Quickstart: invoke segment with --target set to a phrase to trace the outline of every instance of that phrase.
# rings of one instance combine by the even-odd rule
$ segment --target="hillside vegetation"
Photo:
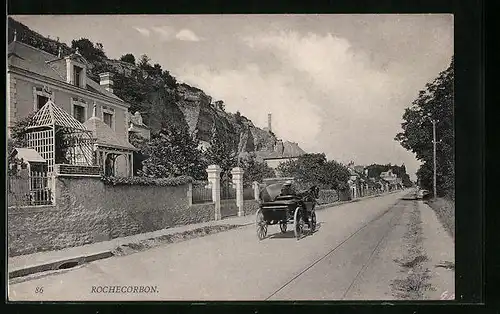
[[[218,141],[230,143],[230,148],[241,155],[257,151],[273,151],[278,138],[272,133],[258,128],[247,118],[239,112],[233,113],[226,112],[223,100],[215,101],[203,91],[187,84],[180,84],[167,70],[162,68],[157,62],[152,64],[148,55],[143,55],[138,58],[127,52],[118,60],[111,59],[106,56],[105,47],[100,43],[94,43],[85,38],[76,39],[71,42],[71,46],[60,42],[56,39],[43,36],[19,22],[9,17],[8,22],[8,40],[12,42],[15,29],[18,40],[57,56],[59,49],[64,56],[77,50],[89,63],[88,76],[99,83],[99,73],[108,72],[113,72],[114,93],[132,106],[128,109],[133,113],[138,111],[142,114],[144,122],[151,128],[152,133],[157,133],[164,128],[179,127],[187,132],[198,140],[209,143],[216,137]]]

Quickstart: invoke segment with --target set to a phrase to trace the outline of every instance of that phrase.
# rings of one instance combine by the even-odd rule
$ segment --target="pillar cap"
[[[211,165],[207,167],[206,171],[209,172],[220,172],[222,171],[220,167],[217,165]]]
[[[238,167],[234,167],[231,171],[232,174],[242,174],[244,172],[242,168]]]

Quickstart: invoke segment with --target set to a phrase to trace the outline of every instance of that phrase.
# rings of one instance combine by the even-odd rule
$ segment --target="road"
[[[293,231],[281,235],[278,226],[271,226],[268,231],[268,238],[258,242],[254,225],[208,236],[159,247],[129,255],[106,259],[31,280],[9,285],[9,300],[75,301],[136,300],[309,300],[393,299],[389,282],[397,277],[400,270],[394,260],[404,254],[402,242],[408,216],[416,202],[401,199],[408,191],[363,200],[317,211],[318,231],[297,241],[293,236]],[[148,286],[153,293],[96,293],[104,286]]]

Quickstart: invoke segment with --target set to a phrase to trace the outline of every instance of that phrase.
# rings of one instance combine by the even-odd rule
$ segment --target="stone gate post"
[[[254,199],[257,201],[261,200],[260,199],[260,194],[259,183],[256,181],[255,180],[252,184],[253,189],[254,193]]]
[[[236,191],[236,202],[238,209],[238,216],[244,216],[244,212],[243,193],[243,178],[244,170],[239,167],[234,167],[231,172],[233,183],[235,187]]]
[[[206,169],[208,176],[208,181],[209,181],[212,188],[212,199],[215,205],[215,220],[220,220],[221,218],[221,207],[220,184],[220,180],[221,168],[217,165],[211,165]]]

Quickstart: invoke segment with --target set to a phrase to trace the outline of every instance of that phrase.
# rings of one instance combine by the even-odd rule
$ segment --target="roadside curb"
[[[97,253],[75,257],[69,258],[47,263],[25,267],[9,272],[9,279],[26,276],[32,274],[41,272],[57,270],[64,269],[66,265],[73,267],[86,263],[102,259],[106,259],[115,255],[110,251],[104,251]]]

